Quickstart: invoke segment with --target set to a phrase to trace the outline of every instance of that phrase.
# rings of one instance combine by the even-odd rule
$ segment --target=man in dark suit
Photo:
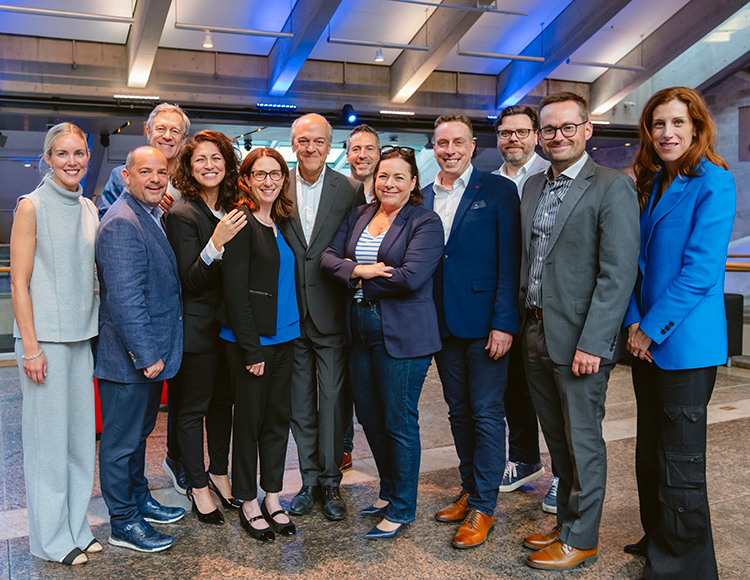
[[[319,114],[307,114],[294,121],[291,131],[292,148],[299,163],[291,173],[289,194],[295,202],[294,213],[281,225],[284,236],[295,255],[302,336],[295,341],[295,358],[292,383],[291,429],[297,445],[303,486],[292,502],[290,512],[296,516],[311,512],[316,497],[324,498],[323,513],[329,520],[342,520],[346,514],[346,507],[338,492],[341,479],[340,465],[343,458],[343,426],[340,397],[346,364],[344,345],[344,288],[321,272],[320,256],[331,242],[340,225],[352,209],[364,203],[363,185],[325,167],[333,136],[330,124]]]
[[[462,492],[454,502],[435,515],[440,522],[464,522],[454,536],[452,545],[457,548],[472,548],[483,544],[493,525],[498,489],[503,477],[505,454],[505,430],[503,397],[507,381],[508,359],[507,353],[518,330],[518,315],[516,307],[520,247],[519,202],[514,184],[507,179],[477,170],[471,164],[474,145],[472,123],[462,115],[440,116],[435,123],[434,154],[440,168],[436,181],[424,189],[425,206],[436,211],[443,222],[446,249],[435,275],[434,293],[443,347],[435,357],[449,411],[451,428],[460,462]]]
[[[526,314],[522,342],[529,386],[556,472],[559,478],[557,524],[551,533],[528,536],[523,545],[537,551],[526,559],[533,568],[557,570],[594,562],[598,557],[598,535],[606,484],[606,448],[602,433],[608,377],[618,358],[623,317],[635,282],[639,244],[639,211],[633,179],[618,172],[598,166],[585,152],[585,145],[593,131],[586,101],[573,93],[553,93],[540,103],[540,142],[551,164],[550,170],[530,177],[525,185],[522,203],[522,256],[519,307]]]
[[[99,452],[102,494],[109,509],[111,524],[110,544],[145,552],[156,552],[169,548],[174,541],[173,537],[154,530],[149,523],[172,523],[183,517],[184,509],[163,506],[151,497],[144,472],[146,441],[156,422],[163,380],[174,376],[179,368],[182,354],[182,312],[177,264],[161,223],[162,210],[158,206],[167,187],[167,163],[162,153],[152,147],[141,147],[130,152],[122,175],[128,188],[112,206],[100,224],[96,240],[96,260],[100,285],[99,337],[95,369],[99,384],[103,422]]]

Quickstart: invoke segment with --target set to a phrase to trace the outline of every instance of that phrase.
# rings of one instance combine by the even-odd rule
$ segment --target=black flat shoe
[[[76,547],[67,554],[63,560],[61,560],[61,563],[68,566],[73,566],[82,565],[88,562],[88,558],[83,551]]]
[[[228,509],[240,509],[242,506],[242,501],[237,499],[238,498],[231,497],[227,499],[222,494],[218,488],[214,483],[211,478],[209,472],[207,472],[208,482],[208,486],[209,490],[214,492],[219,498],[223,506]]]
[[[271,542],[275,540],[275,536],[274,532],[271,528],[257,529],[252,526],[252,522],[265,518],[263,515],[254,517],[248,520],[244,513],[244,510],[240,509],[240,521],[241,525],[250,536],[261,542]]]
[[[197,507],[192,491],[192,487],[188,486],[186,490],[186,495],[192,504],[192,510],[196,515],[199,522],[217,525],[221,525],[225,523],[224,517],[220,510],[217,508],[211,512],[206,514],[202,513]]]
[[[282,536],[294,536],[296,533],[295,525],[291,521],[288,523],[279,523],[273,518],[277,515],[282,514],[289,516],[289,513],[285,510],[279,510],[271,514],[269,512],[264,500],[261,504],[261,511],[263,516],[270,525],[274,532]]]
[[[647,551],[648,539],[644,536],[640,541],[634,544],[630,544],[626,545],[623,549],[625,553],[632,555],[639,556],[645,558],[647,555]]]

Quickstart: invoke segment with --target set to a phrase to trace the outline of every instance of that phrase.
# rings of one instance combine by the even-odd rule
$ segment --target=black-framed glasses
[[[382,146],[379,154],[384,155],[396,152],[397,153],[406,157],[415,157],[415,151],[412,147],[389,146]]]
[[[547,126],[540,129],[540,134],[543,139],[548,140],[553,140],[559,130],[563,136],[569,138],[574,136],[581,125],[585,125],[589,121],[584,121],[578,124],[568,123],[560,127]]]
[[[521,128],[523,129],[511,130],[502,130],[497,133],[499,137],[503,140],[509,140],[515,134],[519,140],[528,138],[532,131],[531,129]]]
[[[280,170],[276,170],[269,172],[259,170],[250,172],[250,174],[255,181],[261,182],[265,181],[266,177],[269,175],[272,181],[280,181],[284,177],[284,173]]]

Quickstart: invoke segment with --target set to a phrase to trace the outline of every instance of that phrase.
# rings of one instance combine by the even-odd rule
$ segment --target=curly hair
[[[277,224],[289,217],[293,211],[294,203],[289,195],[290,181],[290,171],[283,157],[277,150],[269,148],[259,148],[250,152],[244,160],[239,171],[238,185],[243,194],[247,204],[251,211],[257,211],[259,207],[257,199],[245,180],[252,180],[251,173],[256,162],[262,157],[269,157],[277,161],[284,176],[284,180],[279,194],[273,203],[271,210],[271,217]]]
[[[643,211],[653,190],[657,175],[663,170],[663,162],[656,152],[651,134],[654,112],[657,107],[677,99],[686,105],[696,132],[696,134],[687,150],[679,160],[678,175],[686,177],[696,177],[702,173],[701,164],[702,159],[728,170],[727,162],[714,151],[714,142],[717,136],[717,129],[705,102],[698,92],[688,87],[671,87],[659,91],[652,96],[644,107],[639,123],[640,146],[632,167],[636,176],[639,205]]]
[[[239,204],[241,197],[237,185],[239,173],[238,168],[239,157],[236,141],[221,133],[209,130],[204,130],[195,134],[184,146],[180,158],[179,164],[171,180],[174,187],[180,191],[183,196],[195,202],[201,200],[202,188],[193,176],[192,165],[192,156],[198,144],[205,142],[215,143],[225,161],[225,176],[219,186],[219,192],[217,204],[223,211],[228,212]]]

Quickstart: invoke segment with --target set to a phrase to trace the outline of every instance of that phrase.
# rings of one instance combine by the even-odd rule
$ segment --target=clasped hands
[[[629,335],[626,347],[628,351],[635,357],[650,362],[654,362],[650,351],[650,345],[652,344],[652,340],[639,328],[639,323],[634,323],[628,327],[628,331]]]

